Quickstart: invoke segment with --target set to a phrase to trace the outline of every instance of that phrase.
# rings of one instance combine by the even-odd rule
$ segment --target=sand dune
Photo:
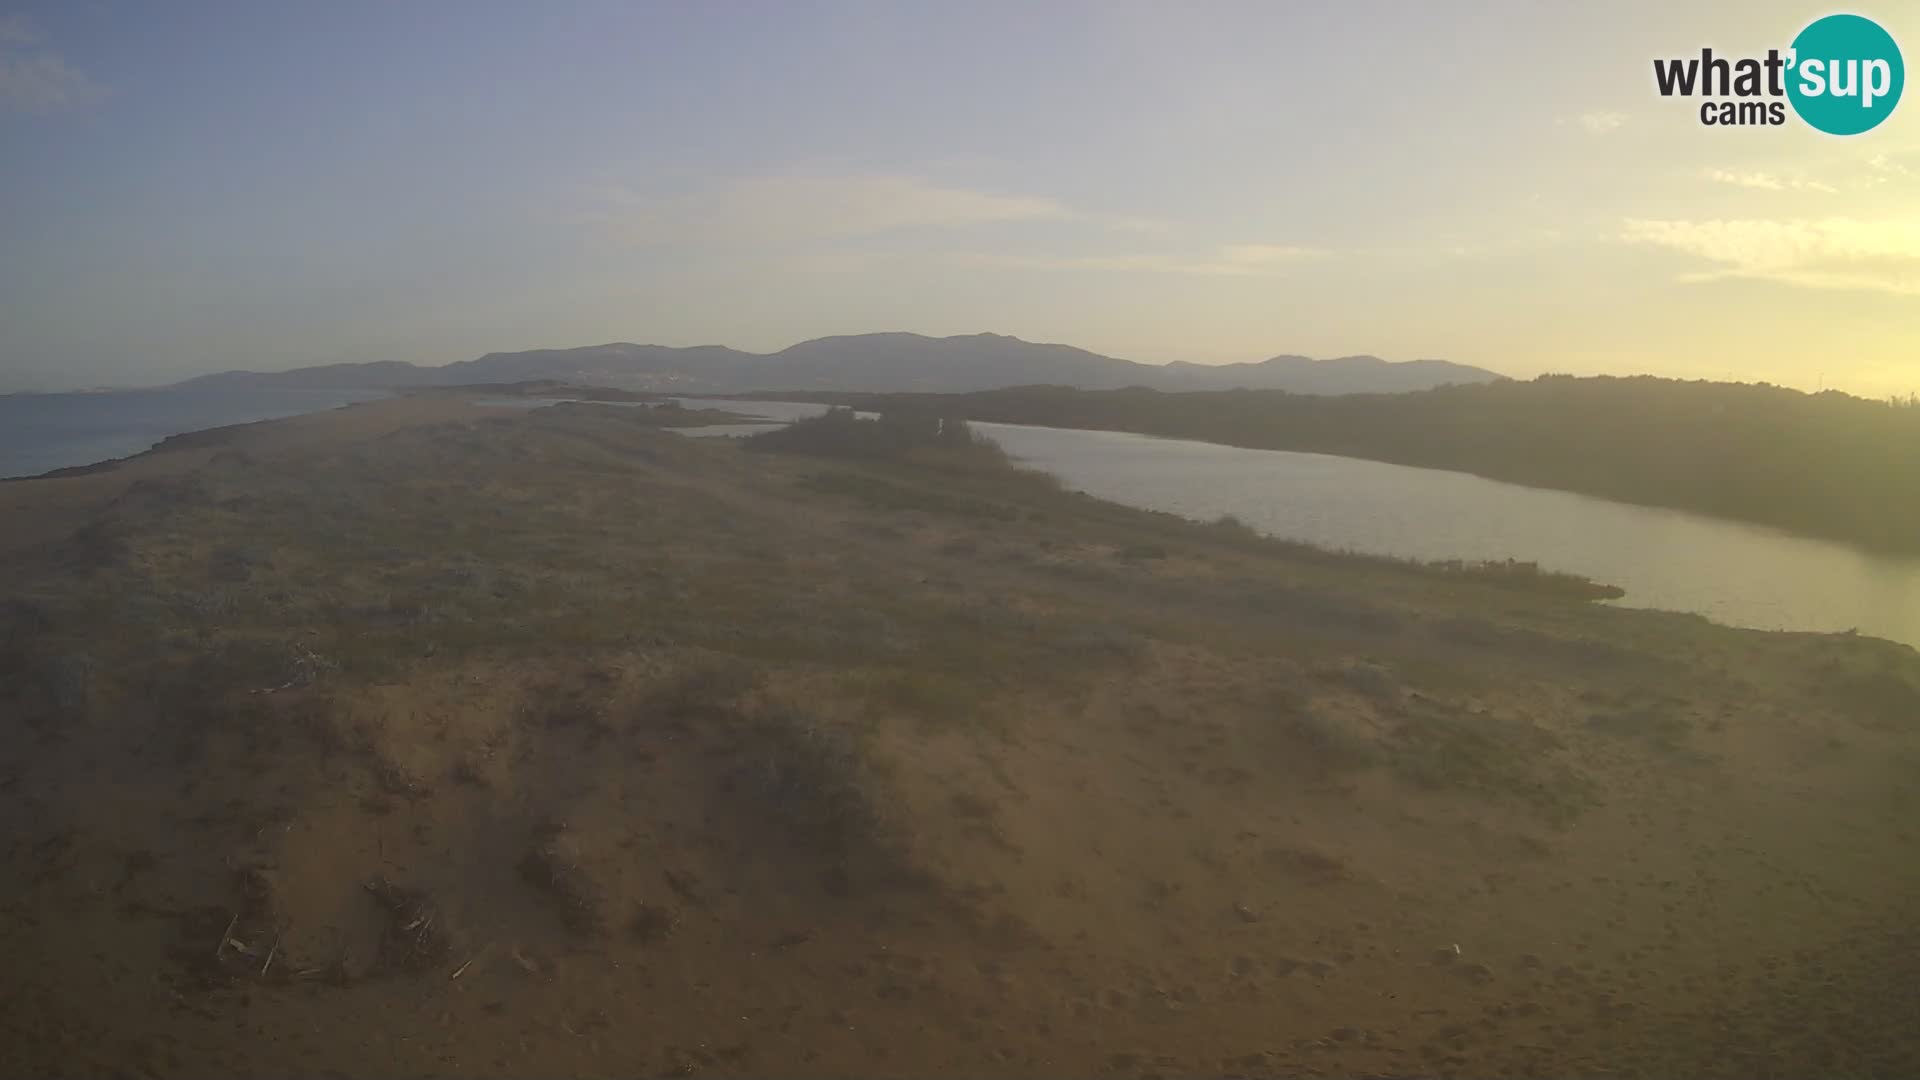
[[[577,405],[509,415],[435,398],[383,402],[241,429],[88,475],[0,485],[8,536],[0,557],[0,808],[9,840],[0,889],[0,1068],[9,1074],[860,1075],[1902,1075],[1920,1071],[1920,977],[1912,923],[1920,881],[1920,657],[1870,638],[1729,631],[1694,618],[1590,606],[1551,590],[1326,555],[1064,494],[1039,477],[929,452],[878,464],[764,453],[659,432],[643,410]]]

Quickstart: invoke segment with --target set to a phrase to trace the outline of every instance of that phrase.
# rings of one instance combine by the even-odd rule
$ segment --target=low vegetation
[[[986,462],[1004,462],[1004,456],[991,441],[975,434],[964,420],[929,411],[907,409],[887,411],[875,418],[862,418],[849,408],[830,408],[826,413],[751,436],[746,443],[748,450],[807,454],[865,460],[899,461],[919,451],[938,450]]]
[[[274,424],[132,464],[117,490],[44,488],[85,508],[72,538],[0,557],[0,905],[3,1072],[566,1074],[1495,1075],[1744,1075],[1755,1062],[1792,1073],[1900,1075],[1916,1071],[1911,921],[1920,659],[1910,649],[1847,635],[1758,634],[1588,602],[1598,590],[1521,564],[1425,566],[1289,545],[1235,521],[1200,523],[1103,503],[1016,468],[959,423],[839,414],[744,441],[681,438],[633,407],[585,404],[461,417],[431,395],[344,410],[331,441],[276,442]]]
[[[787,832],[794,842],[818,847],[842,859],[862,848],[883,846],[890,841],[888,832],[894,825],[859,732],[847,726],[830,723],[799,708],[783,705],[758,718],[747,734],[748,756],[744,771],[744,791],[763,808],[773,826]]]
[[[1829,392],[1812,395],[1772,386],[1634,378],[1546,376],[1537,379],[1444,387],[1414,393],[1319,396],[1248,390],[1168,393],[1144,389],[1082,391],[1059,387],[1031,387],[962,394],[819,395],[868,410],[910,410],[984,421],[1138,432],[1266,449],[1308,451],[1474,473],[1489,478],[1723,516],[1898,552],[1920,552],[1920,502],[1909,495],[1920,486],[1920,409]]]

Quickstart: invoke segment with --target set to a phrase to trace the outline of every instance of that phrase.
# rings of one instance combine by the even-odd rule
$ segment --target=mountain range
[[[175,383],[175,389],[375,389],[549,380],[641,390],[704,393],[792,390],[963,392],[1009,386],[1047,384],[1098,390],[1140,386],[1166,390],[1275,389],[1322,395],[1415,391],[1447,384],[1490,382],[1503,377],[1489,370],[1440,360],[1390,362],[1369,355],[1320,360],[1285,354],[1261,362],[1214,365],[1177,362],[1160,365],[1124,360],[1065,345],[1035,343],[992,333],[936,338],[905,332],[815,338],[766,355],[717,346],[673,347],[624,343],[499,353],[441,366],[421,366],[395,361],[305,367],[282,372],[231,371]]]

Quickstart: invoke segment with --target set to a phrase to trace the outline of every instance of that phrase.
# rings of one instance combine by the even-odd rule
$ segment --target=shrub
[[[1430,569],[1445,574],[1513,589],[1583,600],[1619,599],[1625,596],[1625,591],[1617,586],[1597,583],[1584,576],[1567,572],[1544,570],[1536,562],[1507,559],[1472,562],[1457,560],[1442,560],[1424,564]]]
[[[874,778],[861,739],[851,730],[826,723],[806,712],[784,708],[763,718],[754,735],[757,759],[749,764],[748,782],[755,796],[799,840],[841,854],[859,847],[881,844],[887,831],[887,815],[874,793]]]
[[[383,877],[375,877],[364,886],[383,913],[385,922],[376,957],[376,969],[397,972],[417,972],[443,961],[450,952],[451,944],[439,907],[425,891],[398,886]]]

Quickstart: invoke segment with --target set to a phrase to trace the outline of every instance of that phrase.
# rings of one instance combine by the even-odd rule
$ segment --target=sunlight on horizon
[[[1038,10],[771,10],[748,22],[707,8],[583,8],[558,18],[499,4],[346,12],[0,9],[0,142],[13,166],[0,181],[0,229],[21,257],[0,266],[1,390],[161,383],[214,370],[389,360],[438,365],[496,351],[625,341],[772,351],[815,336],[901,330],[940,336],[991,331],[1147,362],[1251,362],[1281,353],[1451,359],[1523,378],[1546,372],[1734,379],[1881,396],[1920,392],[1920,103],[1906,103],[1881,129],[1844,139],[1800,127],[1704,129],[1690,104],[1655,93],[1650,62],[1712,44],[1734,53],[1781,44],[1811,16],[1800,4],[1772,3],[1572,10],[1493,4],[1467,17],[1379,4],[1336,14],[1273,8],[1070,4]],[[1898,40],[1920,41],[1911,11],[1881,12]],[[1474,49],[1430,47],[1464,25]]]

